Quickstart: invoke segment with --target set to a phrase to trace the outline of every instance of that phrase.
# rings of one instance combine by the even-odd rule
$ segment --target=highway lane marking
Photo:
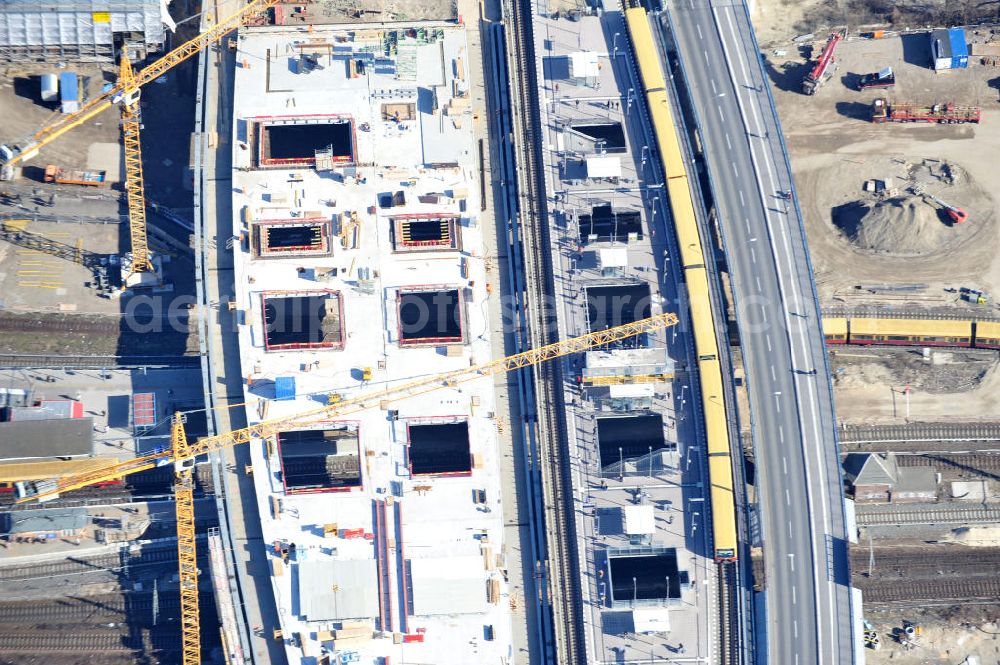
[[[739,190],[738,194],[739,196],[740,202],[742,207],[745,207],[746,205],[744,197],[742,190]],[[749,233],[749,223],[748,219],[744,219],[747,225],[748,231]]]
[[[696,23],[696,30],[698,34],[699,39],[704,39],[700,25]]]
[[[775,381],[776,381],[776,374],[775,367],[772,365],[770,368],[772,376],[772,380]]]
[[[722,106],[717,104],[717,109],[720,120],[724,125],[725,123],[725,117],[722,111],[721,107]]]
[[[728,149],[732,150],[732,146],[729,134],[727,133],[725,134],[725,138],[727,145]],[[713,81],[713,85],[714,87],[714,83]]]
[[[758,292],[762,291],[762,288],[759,276],[755,274],[755,279]]]
[[[787,459],[784,455],[782,458],[782,464],[784,473],[787,475],[788,471],[787,470]]]
[[[732,167],[735,177],[739,178],[739,172],[737,167],[735,161],[731,162]]]
[[[792,596],[792,603],[795,604],[797,603],[797,598],[796,589],[793,585],[791,588]]]
[[[766,343],[768,351],[768,352],[772,352],[772,347],[769,335],[766,335],[765,338]]]
[[[781,442],[784,442],[784,433],[783,428],[779,427],[779,438]]]
[[[788,488],[785,489],[786,501],[786,505],[790,505],[790,492]]]
[[[756,255],[753,248],[751,248],[751,254],[752,262],[755,263],[756,263]]]
[[[708,79],[710,80],[710,84],[712,88],[713,94],[717,94],[718,90],[716,85],[714,79]]]
[[[821,441],[817,412],[817,396],[812,392],[817,387],[811,383],[806,385],[805,390],[808,400],[809,412],[812,416],[812,430],[817,439]],[[823,535],[830,533],[829,517],[825,492],[821,491],[819,498],[823,528]],[[726,21],[731,39],[734,43],[738,43],[738,35],[734,27],[730,13],[726,11]],[[754,99],[751,94],[749,106],[758,127],[763,127],[757,106],[753,103]],[[814,565],[813,581],[816,591],[817,603],[821,595],[820,590],[819,567]],[[763,155],[769,177],[772,183],[776,180],[769,155],[765,151]],[[736,58],[745,81],[752,81],[752,77],[748,76],[748,71],[743,58]],[[822,645],[823,639],[822,619],[817,616],[816,627],[818,644]],[[801,334],[798,341],[801,345],[799,349],[809,358],[809,352],[806,336]],[[834,593],[827,594],[828,608],[831,618],[835,616],[834,603]],[[790,257],[790,247],[783,227],[780,227],[786,257]],[[814,563],[816,562],[818,545],[816,541],[815,530],[811,542]],[[731,67],[731,62],[725,40],[720,40],[722,44],[724,55],[727,61],[727,67]],[[794,278],[790,283],[791,289],[795,302],[798,302],[798,291]],[[781,288],[781,272],[776,255],[774,264],[779,273],[779,288]],[[713,8],[713,12],[717,25],[721,28],[718,11]],[[803,420],[804,415],[800,406],[799,415],[800,426],[804,425]],[[771,221],[769,211],[765,211],[765,219],[769,226]],[[807,502],[811,504],[813,499],[812,493],[807,491]],[[789,334],[789,341],[790,349],[796,349]],[[792,330],[786,313],[785,317],[788,330]],[[739,86],[734,86],[737,91],[738,102],[741,93]],[[808,483],[809,470],[807,463],[805,471]],[[754,158],[754,149],[751,144],[751,158]],[[825,475],[820,465],[821,477]],[[810,507],[809,514],[816,515]],[[793,363],[795,354],[793,350]],[[761,194],[763,199],[763,190]]]

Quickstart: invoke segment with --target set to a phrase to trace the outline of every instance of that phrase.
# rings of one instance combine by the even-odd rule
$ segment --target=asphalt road
[[[696,113],[732,275],[752,411],[766,577],[766,626],[767,655],[760,662],[804,665],[852,662],[852,632],[848,565],[833,412],[821,332],[805,242],[796,206],[781,196],[792,187],[780,137],[780,131],[742,3],[681,0],[674,7],[671,20]]]

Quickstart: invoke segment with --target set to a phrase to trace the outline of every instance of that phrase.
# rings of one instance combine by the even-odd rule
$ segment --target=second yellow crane
[[[19,502],[51,499],[66,491],[82,488],[160,466],[173,465],[175,470],[175,491],[177,520],[184,665],[195,665],[200,662],[200,627],[198,598],[192,470],[196,457],[257,439],[265,439],[286,430],[376,407],[385,408],[387,404],[480,378],[501,374],[672,326],[679,321],[674,313],[662,313],[639,321],[579,336],[486,363],[417,379],[334,402],[323,407],[284,417],[263,421],[247,427],[189,442],[184,431],[182,415],[178,414],[172,419],[172,449],[142,456],[97,470],[38,484],[36,493],[22,498]]]

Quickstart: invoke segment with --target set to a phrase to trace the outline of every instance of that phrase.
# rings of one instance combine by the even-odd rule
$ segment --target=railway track
[[[518,147],[519,177],[519,226],[523,232],[528,333],[531,345],[536,348],[557,341],[559,329],[546,305],[554,292],[550,237],[546,211],[543,162],[540,147],[542,139],[535,60],[531,0],[505,0],[504,11],[509,38],[508,55],[515,104],[514,143]],[[551,606],[555,653],[550,661],[572,665],[582,661],[581,581],[576,557],[575,532],[571,518],[572,497],[569,465],[564,463],[563,449],[568,443],[563,417],[564,407],[560,365],[553,363],[544,363],[534,367],[536,389],[536,423],[539,445],[537,466],[541,474],[544,499],[544,521],[548,554],[546,573],[548,601]]]
[[[738,572],[737,566],[726,564],[717,564],[719,629],[719,642],[721,649],[719,662],[723,665],[738,665],[742,663],[741,654],[741,641],[739,637],[740,618],[739,613],[739,600],[737,596]]]
[[[992,506],[984,506],[980,503],[964,507],[946,508],[914,506],[901,509],[885,507],[871,508],[859,506],[856,515],[857,526],[878,526],[967,525],[984,524],[1000,522],[1000,505]]]
[[[822,316],[829,318],[885,318],[908,319],[937,320],[962,320],[995,321],[1000,320],[999,316],[980,310],[965,310],[952,307],[945,307],[930,309],[908,307],[904,308],[858,307],[833,307],[822,309]]]
[[[852,425],[844,426],[840,429],[839,438],[842,444],[874,443],[883,442],[921,442],[1000,441],[1000,423],[990,422],[967,422],[963,423],[911,423],[903,425]]]
[[[911,604],[915,601],[920,601],[922,605],[974,604],[1000,601],[1000,578],[994,576],[969,579],[922,579],[910,581],[892,580],[859,583],[865,605],[876,604]]]
[[[146,550],[137,555],[127,555],[124,561],[120,552],[108,553],[90,557],[76,557],[36,563],[28,565],[6,566],[0,567],[0,583],[7,583],[101,572],[140,568],[148,566],[168,565],[176,561],[177,551],[172,546]],[[204,558],[208,555],[199,553],[199,558]]]
[[[104,356],[0,354],[0,369],[84,369],[101,370],[169,367],[174,368],[196,368],[200,366],[201,356]]]
[[[956,471],[961,474],[984,475],[992,475],[991,472],[1000,472],[1000,453],[975,453],[961,454],[939,453],[937,454],[909,455],[897,455],[897,465],[906,467],[925,466],[933,465],[938,471],[948,476],[954,476]]]
[[[148,635],[136,634],[122,634],[119,629],[109,629],[105,632],[92,628],[88,630],[60,631],[56,634],[50,632],[27,634],[23,632],[11,633],[0,632],[0,654],[19,653],[41,653],[60,652],[95,653],[149,650],[151,644],[155,642],[157,651],[170,650],[180,650],[180,642],[175,631],[163,629],[149,632]]]
[[[36,623],[53,624],[66,624],[85,623],[89,625],[127,621],[130,625],[148,627],[153,625],[153,608],[162,617],[178,616],[180,604],[179,594],[175,591],[160,591],[155,603],[151,593],[123,596],[119,594],[81,597],[67,597],[49,601],[9,602],[0,603],[0,631],[10,624],[24,625]],[[209,602],[212,593],[202,593],[203,602]]]
[[[52,319],[48,317],[28,316],[1,316],[0,321],[0,332],[35,332],[40,333],[55,332],[105,334],[119,335],[121,323],[118,318],[102,321],[80,317],[63,317],[59,319]]]

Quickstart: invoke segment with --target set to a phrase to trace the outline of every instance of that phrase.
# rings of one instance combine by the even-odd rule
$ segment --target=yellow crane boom
[[[175,442],[171,450],[157,451],[97,470],[56,479],[36,494],[22,498],[19,502],[52,498],[60,493],[123,477],[159,466],[189,461],[198,456],[254,440],[269,437],[290,427],[302,426],[378,406],[387,402],[405,399],[486,376],[500,374],[668,327],[677,323],[677,317],[672,313],[662,313],[639,321],[586,334],[486,363],[417,379],[334,402],[323,407],[288,416],[261,421],[248,427],[200,439],[179,448]]]
[[[277,4],[279,0],[252,0],[249,4],[233,14],[222,19],[214,26],[166,54],[135,74],[134,81],[129,84],[140,87],[158,78],[178,64],[188,59],[232,30],[238,27],[248,18]],[[128,92],[130,88],[120,79],[112,88],[87,102],[75,113],[64,115],[39,130],[4,164],[5,170],[36,155],[40,149],[74,128],[82,124],[111,107],[120,97]]]
[[[187,439],[181,413],[172,418],[172,449],[139,457],[95,471],[62,478],[51,482],[49,487],[19,501],[42,500],[55,497],[61,492],[84,487],[106,480],[115,479],[157,466],[173,464],[175,471],[175,498],[182,629],[183,665],[198,665],[200,661],[200,625],[196,541],[192,470],[196,457],[256,439],[270,437],[285,429],[371,408],[483,377],[504,373],[674,325],[678,319],[673,313],[663,313],[639,321],[576,337],[479,365],[421,378],[346,399],[332,399],[328,406],[285,417],[262,421],[249,427],[201,439],[192,444]]]

